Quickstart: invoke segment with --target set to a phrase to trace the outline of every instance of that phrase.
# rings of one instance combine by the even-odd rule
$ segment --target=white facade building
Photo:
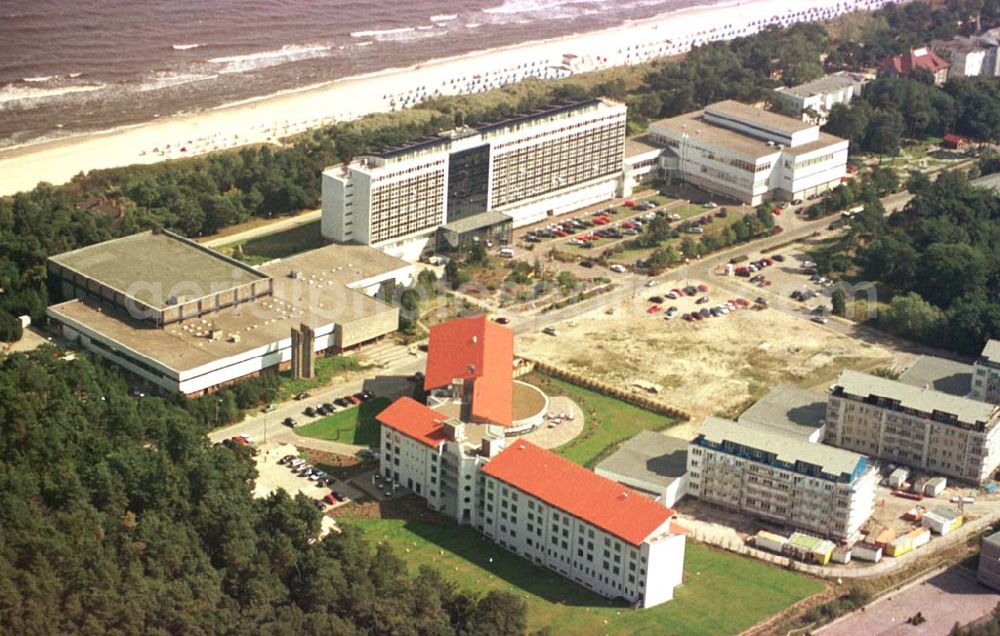
[[[688,449],[688,494],[711,503],[843,541],[849,541],[857,537],[862,526],[872,513],[877,473],[864,456],[782,434],[763,427],[749,426],[709,416]]]
[[[831,389],[827,409],[825,443],[936,474],[951,476],[978,484],[989,479],[1000,463],[1000,406],[944,393],[845,369]]]
[[[971,397],[977,400],[1000,405],[1000,340],[991,340],[987,343],[974,365],[974,371]]]
[[[328,169],[322,174],[322,236],[340,242],[360,242],[411,259],[427,246],[438,227],[492,210],[511,216],[515,227],[611,198],[619,187],[623,170],[626,106],[604,100],[590,100],[509,118],[502,121],[454,130],[420,141],[364,156],[353,162]]]
[[[855,98],[860,96],[864,85],[869,81],[868,77],[859,73],[842,72],[826,76],[810,82],[793,87],[781,87],[774,90],[778,97],[800,111],[810,110],[817,114],[820,119],[814,123],[822,125],[826,120],[833,106],[837,104],[848,104]],[[807,114],[803,111],[803,119],[808,119]]]
[[[502,435],[483,436],[477,445],[474,441],[482,426],[466,425],[404,396],[380,414],[380,473],[425,499],[430,507],[465,524],[470,524],[502,546],[535,563],[551,569],[604,596],[625,599],[646,608],[670,600],[675,587],[682,582],[685,536],[670,525],[674,511],[554,454],[520,439],[506,446]]]
[[[668,176],[686,181],[712,192],[755,206],[770,198],[786,200],[803,199],[820,194],[839,185],[846,172],[848,141],[821,132],[818,126],[729,100],[711,105],[702,110],[655,122],[650,127],[650,136],[657,143],[667,147],[662,163]]]

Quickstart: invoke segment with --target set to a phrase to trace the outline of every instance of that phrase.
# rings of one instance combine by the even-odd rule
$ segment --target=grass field
[[[424,563],[438,568],[446,578],[453,580],[463,589],[485,592],[491,589],[507,590],[525,599],[528,605],[529,629],[550,628],[553,634],[591,635],[606,634],[676,636],[714,636],[738,633],[799,600],[822,590],[824,585],[815,580],[749,559],[690,543],[686,547],[684,584],[676,590],[674,600],[647,610],[631,610],[599,596],[547,569],[536,566],[508,552],[468,527],[444,523],[395,519],[358,519],[341,521],[361,527],[373,542],[387,541],[406,562],[413,573]]]
[[[274,259],[283,258],[302,252],[320,247],[324,244],[320,231],[320,221],[316,220],[282,231],[252,239],[227,247],[229,253],[233,253],[238,246],[242,253],[241,260],[253,264],[260,264]]]
[[[571,398],[578,404],[585,414],[587,424],[582,434],[566,444],[555,449],[557,453],[575,462],[591,468],[618,447],[623,442],[643,430],[659,430],[677,424],[675,420],[554,378],[537,373],[530,376],[529,382],[538,386],[549,395],[563,395]]]
[[[362,365],[353,357],[328,355],[316,358],[315,365],[315,377],[305,379],[292,379],[290,371],[284,371],[280,374],[281,382],[276,401],[284,401],[295,395],[330,383],[334,376],[361,369]]]
[[[388,398],[379,397],[363,403],[354,408],[347,409],[300,427],[296,429],[296,433],[303,436],[332,441],[368,446],[376,446],[379,440],[378,436],[379,426],[374,417],[392,403]]]

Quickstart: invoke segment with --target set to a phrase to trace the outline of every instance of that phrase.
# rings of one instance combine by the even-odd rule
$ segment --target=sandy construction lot
[[[777,383],[786,382],[810,388],[825,388],[843,368],[869,369],[893,361],[890,351],[854,340],[807,321],[772,310],[740,310],[729,315],[690,323],[679,318],[667,321],[662,313],[646,314],[646,309],[652,304],[639,297],[628,306],[609,311],[594,312],[559,324],[556,338],[540,333],[524,334],[517,339],[517,353],[628,387],[637,382],[661,386],[661,399],[694,413],[693,421],[673,435],[691,433],[706,415],[734,416]],[[710,294],[711,304],[696,305],[693,297],[665,301],[664,307],[677,306],[681,313],[724,302],[727,298]],[[675,284],[667,284],[648,290],[647,295],[662,294]]]

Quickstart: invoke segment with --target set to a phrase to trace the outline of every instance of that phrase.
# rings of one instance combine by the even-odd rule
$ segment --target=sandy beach
[[[273,142],[285,136],[337,121],[347,121],[370,113],[402,109],[432,96],[486,91],[531,77],[557,78],[605,68],[640,63],[656,57],[680,54],[701,43],[752,34],[771,24],[827,19],[849,10],[870,10],[899,0],[811,0],[808,4],[794,0],[744,0],[706,7],[689,8],[606,30],[505,47],[342,80],[187,115],[169,117],[115,131],[88,134],[0,151],[0,196],[32,188],[40,181],[63,184],[76,174],[90,170],[192,156],[251,143]]]

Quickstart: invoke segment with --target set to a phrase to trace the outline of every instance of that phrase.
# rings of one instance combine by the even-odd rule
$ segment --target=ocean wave
[[[350,34],[352,38],[371,40],[382,42],[405,42],[424,39],[433,37],[437,37],[445,33],[445,29],[435,29],[433,25],[423,25],[416,27],[410,27],[353,32]],[[445,25],[439,24],[437,26],[442,27]]]
[[[171,48],[174,50],[180,51],[194,49],[204,46],[204,44],[198,43],[193,43],[191,44],[173,44]]]
[[[218,73],[225,74],[245,72],[292,62],[328,56],[331,46],[311,44],[312,45],[285,45],[279,49],[248,54],[211,58],[206,62],[222,66]]]
[[[430,21],[435,22],[442,22],[451,21],[457,19],[458,15],[456,14],[445,14],[441,15],[435,15],[430,17]]]
[[[142,83],[133,89],[138,92],[146,92],[205,80],[216,79],[219,75],[211,74],[177,73],[170,72],[159,72],[151,75]]]
[[[412,26],[392,29],[372,30],[351,32],[350,35],[353,38],[367,38],[371,37],[376,39],[388,36],[396,36],[412,32],[415,30]]]
[[[22,81],[32,83],[46,82],[53,79],[57,76],[39,76],[37,77],[28,77],[22,78]]]
[[[94,85],[81,85],[44,88],[10,85],[0,88],[0,109],[19,107],[29,107],[40,101],[77,93],[93,92],[105,88],[104,83]]]

